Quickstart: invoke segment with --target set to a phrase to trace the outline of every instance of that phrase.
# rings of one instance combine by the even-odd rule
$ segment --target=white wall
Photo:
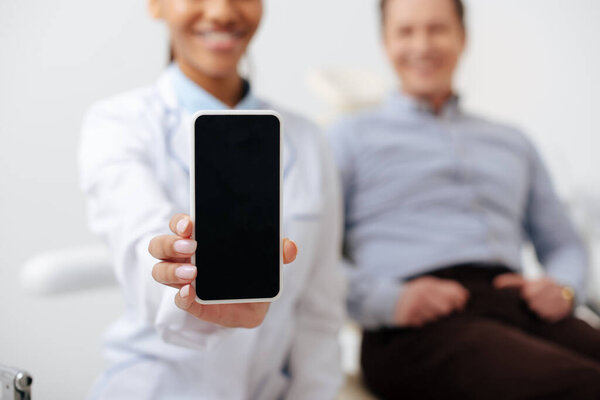
[[[600,17],[600,2],[593,0],[562,1],[558,0],[505,0],[501,2],[480,0],[469,2],[471,36],[469,52],[463,66],[460,85],[464,89],[466,103],[469,108],[521,127],[539,144],[556,177],[561,190],[593,190],[598,196],[600,188],[593,184],[600,181],[600,164],[596,155],[600,145],[600,121],[597,117],[598,99],[597,95],[600,91],[600,47],[598,43],[600,32],[597,22]]]
[[[0,362],[28,369],[34,375],[34,399],[81,399],[102,367],[100,348],[101,331],[120,313],[121,301],[117,290],[105,290],[56,298],[35,298],[21,291],[17,282],[17,274],[24,261],[32,254],[54,248],[86,243],[92,240],[85,223],[84,202],[77,185],[76,150],[82,113],[93,100],[152,81],[162,68],[166,53],[163,29],[146,17],[145,2],[112,0],[98,2],[80,0],[24,1],[2,0],[0,6]]]
[[[86,227],[83,198],[78,191],[75,154],[82,112],[93,100],[152,81],[163,67],[166,56],[165,30],[146,16],[145,1],[91,0],[18,1],[4,0],[0,2],[0,295],[0,362],[22,366],[35,374],[35,399],[80,399],[101,367],[100,344],[101,330],[120,312],[120,302],[117,290],[105,290],[50,299],[32,297],[19,289],[16,278],[23,261],[36,252],[92,241]],[[600,3],[596,0],[506,0],[500,1],[472,0],[468,2],[470,46],[458,82],[468,108],[523,127],[541,146],[562,188],[580,188],[597,193],[600,167],[595,154],[600,145],[596,93],[600,93],[600,47],[597,43]],[[323,113],[322,106],[306,87],[306,72],[315,67],[353,65],[380,73],[393,87],[393,76],[384,61],[379,44],[375,0],[266,0],[266,18],[253,47],[254,80],[258,93],[314,118]]]

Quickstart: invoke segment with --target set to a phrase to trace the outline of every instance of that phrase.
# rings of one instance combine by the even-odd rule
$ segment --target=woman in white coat
[[[156,84],[94,104],[84,119],[80,158],[82,187],[88,197],[91,228],[107,240],[114,259],[115,271],[125,298],[125,313],[107,332],[105,348],[109,366],[90,392],[91,399],[260,399],[333,399],[342,381],[336,335],[343,319],[345,285],[337,263],[341,237],[341,199],[333,163],[324,140],[311,123],[256,98],[247,82],[238,73],[237,66],[263,15],[261,0],[150,0],[151,15],[168,23],[175,58]],[[268,308],[264,303],[202,306],[196,302],[191,283],[197,273],[188,262],[196,243],[189,239],[192,227],[189,218],[189,130],[192,113],[199,109],[277,109],[284,121],[284,148],[283,223],[284,235],[294,239],[301,251],[293,264],[284,266],[282,296]],[[284,241],[284,258],[288,263],[297,255],[294,242]]]

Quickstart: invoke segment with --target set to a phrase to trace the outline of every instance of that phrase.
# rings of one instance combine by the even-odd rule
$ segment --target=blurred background
[[[32,256],[45,251],[96,242],[87,229],[84,199],[78,188],[76,156],[82,114],[91,103],[107,96],[153,82],[166,64],[168,40],[164,26],[148,17],[145,0],[127,1],[54,0],[50,2],[27,0],[2,0],[0,8],[0,363],[22,367],[34,375],[34,399],[82,399],[103,366],[101,351],[102,330],[122,311],[119,291],[113,287],[49,297],[37,296],[23,289],[18,277],[24,263]],[[505,0],[501,2],[466,0],[469,43],[457,86],[467,109],[523,128],[538,145],[552,172],[560,192],[572,208],[586,234],[600,236],[600,118],[596,117],[600,87],[600,3],[596,0]],[[397,85],[379,44],[379,25],[376,0],[265,0],[266,15],[251,52],[249,68],[256,92],[270,100],[319,121],[330,121],[335,112],[320,94],[314,79],[320,72],[350,68],[375,76],[387,90]]]

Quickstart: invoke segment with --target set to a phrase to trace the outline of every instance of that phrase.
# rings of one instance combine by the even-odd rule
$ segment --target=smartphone
[[[190,215],[194,224],[193,238],[197,241],[197,249],[192,261],[197,267],[197,278],[193,283],[196,293],[196,301],[204,304],[263,302],[274,301],[281,293],[282,273],[282,124],[278,114],[271,110],[251,111],[226,110],[222,111],[200,111],[194,115],[192,122],[190,177],[191,209]]]

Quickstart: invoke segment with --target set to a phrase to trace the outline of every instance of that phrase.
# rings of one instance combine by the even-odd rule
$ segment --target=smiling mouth
[[[414,59],[410,60],[405,60],[404,65],[414,71],[419,73],[426,74],[433,73],[437,71],[442,67],[442,63],[438,60],[432,59]]]
[[[234,49],[242,40],[245,36],[245,31],[231,31],[209,30],[204,31],[199,31],[195,32],[196,36],[201,39],[205,46],[211,50],[225,51]]]

